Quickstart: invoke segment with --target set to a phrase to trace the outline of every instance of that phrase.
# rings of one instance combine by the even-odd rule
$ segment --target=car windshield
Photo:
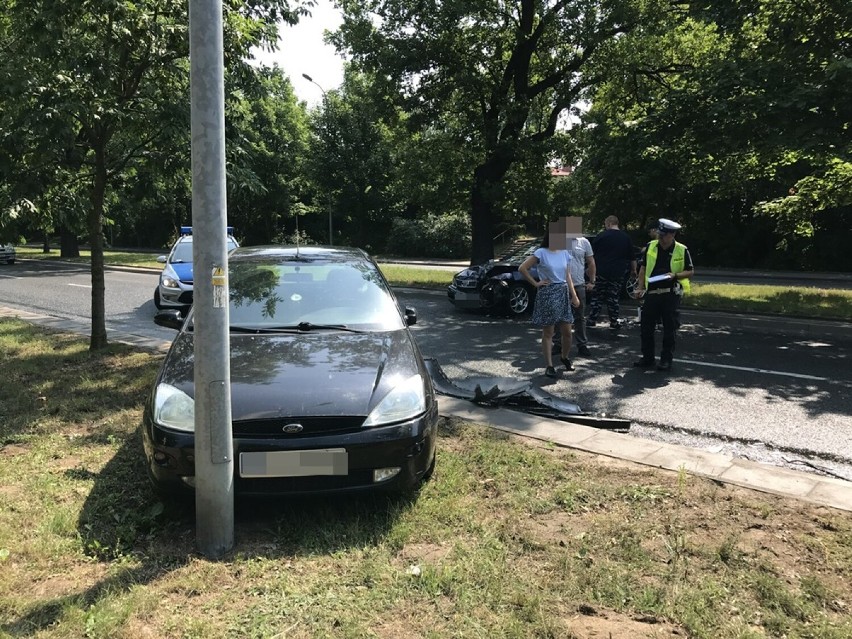
[[[191,263],[193,260],[193,251],[192,240],[187,241],[181,241],[174,247],[169,261],[172,263]],[[229,237],[226,242],[227,251],[230,251],[237,247],[236,241],[234,239]]]
[[[376,268],[368,262],[302,261],[287,261],[235,260],[230,263],[229,296],[230,325],[233,331],[342,330],[385,331],[402,329],[405,325],[394,297]]]
[[[500,261],[522,261],[534,253],[541,245],[541,240],[535,240],[522,244],[511,251],[503,255],[500,259]]]

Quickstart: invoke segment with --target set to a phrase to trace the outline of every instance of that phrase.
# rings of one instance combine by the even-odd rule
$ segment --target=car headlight
[[[188,432],[194,432],[194,399],[178,388],[165,383],[159,383],[156,389],[154,400],[154,421],[159,424],[173,429]]]
[[[169,277],[162,277],[162,285],[168,288],[179,288],[178,281],[173,278]]]
[[[423,381],[421,375],[417,374],[403,381],[394,387],[379,403],[368,416],[362,426],[371,427],[411,419],[426,411],[426,401]]]

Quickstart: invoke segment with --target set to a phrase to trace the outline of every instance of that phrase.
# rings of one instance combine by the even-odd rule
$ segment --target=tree
[[[96,350],[107,345],[104,305],[103,227],[110,196],[109,187],[173,127],[184,125],[188,93],[188,5],[183,0],[81,0],[77,2],[1,0],[0,45],[4,54],[0,69],[5,84],[1,103],[13,113],[9,119],[21,126],[22,135],[14,140],[9,130],[3,130],[4,158],[16,158],[11,174],[40,176],[54,187],[64,175],[71,177],[75,192],[86,192],[89,205],[85,221],[91,252],[92,296],[92,328],[90,348]],[[225,4],[225,57],[234,76],[254,74],[245,62],[251,47],[275,42],[277,21],[297,19],[286,0],[256,0],[246,3],[230,0]],[[24,148],[16,154],[13,145]]]
[[[308,157],[309,124],[306,110],[297,100],[290,82],[278,67],[259,69],[253,83],[243,82],[242,88],[229,91],[226,97],[226,145],[228,176],[228,218],[245,243],[267,243],[283,232],[286,221],[295,218],[301,202],[309,188],[305,164]]]
[[[604,53],[607,47],[646,22],[652,23],[665,4],[653,1],[539,0],[498,1],[488,0],[342,0],[343,23],[333,39],[338,48],[350,53],[355,64],[387,81],[387,94],[399,96],[413,123],[450,131],[457,144],[473,148],[478,158],[472,169],[470,208],[472,224],[471,261],[477,262],[492,258],[496,207],[507,172],[526,150],[552,138],[562,118],[600,78],[587,71],[596,57]]]
[[[848,34],[852,31],[852,8],[840,0],[819,0],[808,4],[806,12],[793,0],[742,0],[689,6],[689,18],[666,34],[644,40],[642,50],[623,59],[632,61],[597,87],[581,134],[583,153],[573,189],[596,215],[608,210],[626,212],[636,220],[663,214],[689,222],[689,235],[714,263],[775,267],[837,268],[848,258],[833,237],[849,225],[852,201],[850,129],[852,125],[852,67]]]

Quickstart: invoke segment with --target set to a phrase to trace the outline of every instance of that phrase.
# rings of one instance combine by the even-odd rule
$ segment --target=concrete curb
[[[675,472],[682,471],[754,490],[802,500],[846,511],[852,511],[852,482],[797,471],[676,445],[641,439],[628,435],[536,416],[500,408],[486,408],[465,400],[439,396],[439,413],[443,416],[452,416],[483,424],[502,431],[525,437],[529,437],[561,446]]]

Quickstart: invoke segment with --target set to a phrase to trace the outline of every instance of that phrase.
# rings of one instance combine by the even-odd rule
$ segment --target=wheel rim
[[[510,292],[509,301],[509,307],[513,314],[520,314],[526,311],[529,305],[529,294],[527,290],[522,287],[516,287]]]

